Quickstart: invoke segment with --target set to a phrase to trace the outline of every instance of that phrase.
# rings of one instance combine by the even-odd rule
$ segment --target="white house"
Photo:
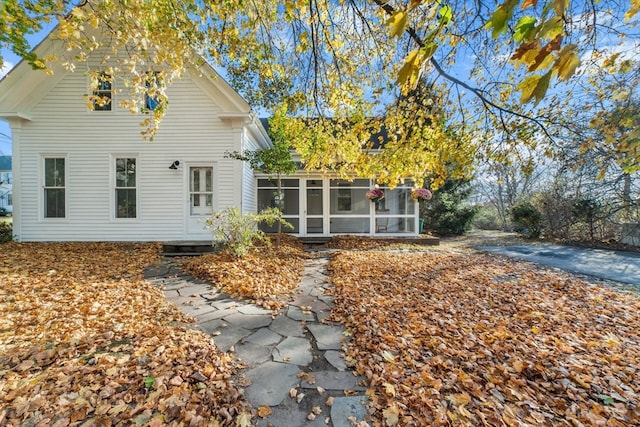
[[[88,78],[81,72],[70,72],[57,65],[52,76],[34,70],[23,61],[0,81],[0,118],[9,121],[13,140],[13,214],[14,234],[19,241],[170,241],[211,239],[211,235],[203,226],[209,212],[236,205],[244,212],[254,212],[275,203],[275,183],[264,176],[257,175],[246,163],[224,157],[226,152],[258,149],[271,145],[268,135],[248,104],[208,64],[176,81],[167,90],[170,106],[153,142],[144,141],[140,134],[141,117],[119,107],[117,90],[123,85],[116,79],[100,91],[113,99],[109,108],[88,110],[82,95],[88,91]],[[348,182],[302,173],[285,178],[283,193],[286,218],[295,225],[294,233],[301,236],[356,234],[417,235],[419,206],[410,197],[410,187],[399,187],[387,192],[384,201],[373,203],[364,196],[373,184],[368,178]],[[45,56],[55,47],[55,40],[47,38],[36,48],[40,56]]]

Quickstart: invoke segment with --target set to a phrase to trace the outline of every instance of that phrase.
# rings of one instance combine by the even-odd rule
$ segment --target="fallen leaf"
[[[385,391],[385,392],[388,396],[395,397],[396,393],[395,388],[392,384],[388,383],[383,383],[382,386],[384,387]]]
[[[640,330],[640,299],[637,295],[587,283],[567,273],[533,268],[530,264],[495,256],[439,250],[394,252],[378,248],[367,242],[367,250],[344,250],[334,255],[330,267],[331,295],[335,303],[330,319],[341,323],[353,333],[348,343],[346,358],[375,386],[366,391],[373,418],[388,424],[427,425],[543,425],[551,423],[578,425],[604,425],[619,417],[614,409],[623,407],[613,395],[622,391],[619,374],[629,379],[629,366],[636,366],[640,339],[630,331]],[[624,409],[627,425],[640,425],[640,412]],[[624,387],[623,399],[637,399],[636,390]]]
[[[390,406],[383,411],[383,415],[386,423],[389,426],[393,426],[397,424],[399,420],[399,409],[396,403],[392,403]]]
[[[262,418],[266,418],[272,415],[272,411],[270,407],[267,405],[263,405],[259,407],[258,408],[258,416]]]
[[[236,426],[239,427],[251,427],[251,415],[247,412],[242,412],[237,416],[236,421]]]

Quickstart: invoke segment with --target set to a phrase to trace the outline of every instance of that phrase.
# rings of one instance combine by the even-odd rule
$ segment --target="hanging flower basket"
[[[425,188],[417,188],[412,190],[411,194],[411,198],[414,200],[429,200],[433,197],[431,191]]]
[[[369,199],[373,202],[375,202],[384,199],[384,191],[380,189],[376,188],[377,189],[372,189],[368,191],[367,190],[366,197]]]

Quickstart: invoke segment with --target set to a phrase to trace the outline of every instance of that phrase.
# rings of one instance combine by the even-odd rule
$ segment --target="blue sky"
[[[0,155],[11,155],[11,144],[10,140],[11,132],[7,122],[0,118]],[[0,78],[5,74],[9,67],[7,67],[0,71]],[[3,57],[6,58],[5,55],[6,54],[5,49],[2,49],[2,53]],[[13,65],[13,61],[12,63],[8,65]],[[5,59],[6,63],[7,59]]]

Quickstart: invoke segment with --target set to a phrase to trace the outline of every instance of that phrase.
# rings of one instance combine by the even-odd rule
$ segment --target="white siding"
[[[218,118],[223,112],[218,103],[203,91],[202,86],[188,79],[177,81],[167,90],[170,100],[169,109],[153,142],[144,141],[140,135],[142,115],[135,116],[117,107],[118,99],[115,95],[113,111],[88,111],[81,96],[87,91],[87,79],[80,73],[72,73],[60,80],[30,112],[32,120],[24,123],[20,145],[21,191],[21,235],[17,237],[23,241],[126,241],[155,241],[178,240],[185,238],[188,209],[188,172],[186,164],[210,164],[218,169],[213,172],[216,178],[214,210],[232,205],[248,176],[234,176],[234,160],[224,158],[224,152],[234,150],[234,131],[229,123]],[[63,219],[44,219],[42,209],[42,155],[66,155],[67,181],[67,217]],[[113,157],[125,155],[137,157],[137,219],[114,219]],[[174,160],[181,161],[178,170],[168,169]],[[121,88],[116,80],[113,88]],[[203,232],[202,239],[210,235]],[[250,204],[252,195],[247,199]]]
[[[242,204],[243,208],[243,212],[251,212],[256,213],[257,209],[257,181],[253,169],[244,161],[243,168],[243,200]],[[247,135],[245,137],[245,150],[254,151],[261,148],[257,142]]]

